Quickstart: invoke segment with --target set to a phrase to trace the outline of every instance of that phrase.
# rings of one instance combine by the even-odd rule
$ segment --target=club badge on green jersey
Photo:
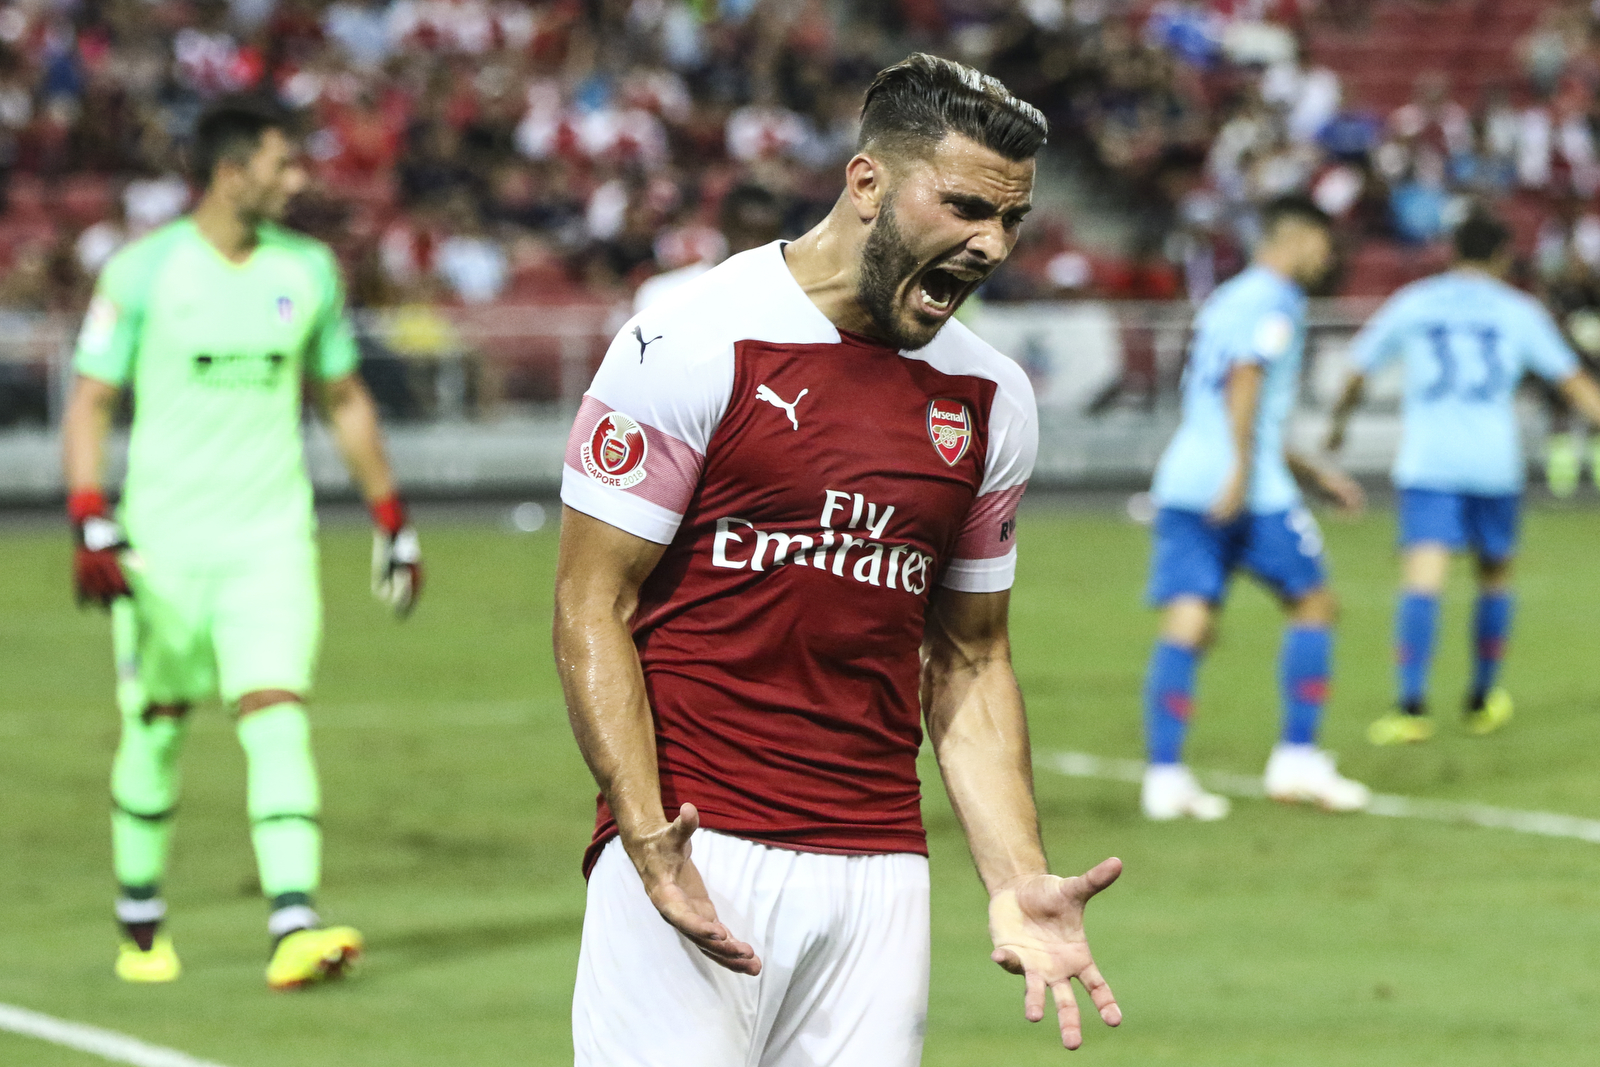
[[[287,326],[294,321],[295,310],[294,303],[290,297],[280,295],[275,301],[279,321]]]

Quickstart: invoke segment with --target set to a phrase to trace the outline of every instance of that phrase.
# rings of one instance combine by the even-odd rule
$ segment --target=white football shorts
[[[915,1067],[920,1063],[927,1008],[930,948],[928,863],[917,854],[825,855],[772,847],[701,829],[692,839],[692,856],[722,922],[735,937],[753,946],[764,967],[758,977],[735,974],[715,965],[659,916],[618,839],[607,844],[591,872],[573,1005],[573,1032],[576,1067]]]

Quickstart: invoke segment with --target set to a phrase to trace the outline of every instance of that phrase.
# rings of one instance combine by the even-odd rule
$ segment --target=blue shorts
[[[1214,604],[1222,602],[1231,573],[1242,567],[1282,598],[1293,601],[1326,584],[1321,533],[1309,511],[1298,506],[1288,511],[1245,515],[1225,526],[1217,526],[1201,513],[1168,507],[1158,511],[1153,528],[1154,549],[1147,598],[1152,606],[1162,607],[1179,596],[1194,595]]]
[[[1520,494],[1484,496],[1419,489],[1401,488],[1399,500],[1400,544],[1407,548],[1423,543],[1438,543],[1457,551],[1469,549],[1486,561],[1499,563],[1514,555],[1520,516]]]

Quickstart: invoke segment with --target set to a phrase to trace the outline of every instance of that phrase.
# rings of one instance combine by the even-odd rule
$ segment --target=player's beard
[[[932,341],[942,323],[935,324],[932,330],[903,322],[900,295],[902,285],[914,276],[917,270],[917,258],[897,226],[892,197],[887,199],[862,247],[857,299],[871,319],[881,339],[896,350],[918,350]]]

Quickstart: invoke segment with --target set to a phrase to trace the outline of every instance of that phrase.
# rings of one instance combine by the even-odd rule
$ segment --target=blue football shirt
[[[1242,363],[1258,363],[1266,369],[1254,433],[1255,450],[1247,507],[1251,513],[1266,514],[1288,510],[1300,501],[1299,491],[1286,462],[1283,443],[1284,425],[1294,404],[1305,340],[1305,296],[1296,284],[1265,267],[1253,266],[1217,289],[1199,309],[1183,383],[1182,423],[1157,466],[1152,493],[1159,506],[1204,512],[1217,500],[1234,464],[1234,449],[1224,390],[1231,368]]]
[[[1515,389],[1528,370],[1556,382],[1577,372],[1579,363],[1547,312],[1532,297],[1481,272],[1457,269],[1405,286],[1386,303],[1355,338],[1350,356],[1356,370],[1368,375],[1396,357],[1403,359],[1402,441],[1392,475],[1399,487],[1479,495],[1504,495],[1519,492],[1526,476],[1513,401]]]

